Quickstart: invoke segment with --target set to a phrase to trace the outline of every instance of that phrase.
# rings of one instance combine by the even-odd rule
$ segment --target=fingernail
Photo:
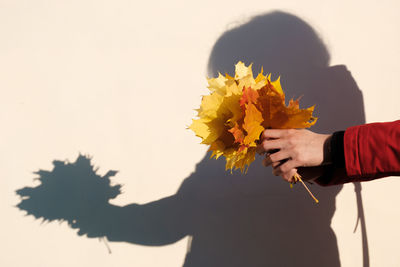
[[[272,162],[271,161],[269,158],[269,157],[263,159],[263,164],[265,167],[270,166]]]
[[[265,159],[263,159],[262,163],[264,167],[267,167],[268,166],[265,161]]]
[[[256,150],[256,151],[260,156],[263,152],[263,150],[261,146],[262,145],[257,145]]]

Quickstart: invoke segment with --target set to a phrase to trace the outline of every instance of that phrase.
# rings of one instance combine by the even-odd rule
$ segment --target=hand
[[[297,172],[297,168],[302,167],[308,167],[319,166],[330,162],[330,156],[328,152],[328,145],[331,135],[327,134],[319,134],[303,129],[298,130],[296,129],[281,130],[275,129],[266,129],[262,135],[262,141],[256,151],[261,154],[266,153],[266,158],[262,161],[265,166],[272,165],[274,175],[280,176],[291,183],[293,175]]]

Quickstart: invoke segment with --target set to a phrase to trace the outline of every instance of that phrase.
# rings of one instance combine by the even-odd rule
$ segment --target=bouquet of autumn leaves
[[[262,70],[254,79],[251,66],[247,66],[240,61],[236,64],[234,77],[220,74],[217,78],[208,79],[210,94],[203,97],[198,113],[198,119],[194,119],[189,127],[198,137],[202,138],[202,143],[210,146],[211,156],[217,159],[221,156],[226,157],[226,170],[239,169],[243,172],[247,172],[248,166],[255,160],[256,148],[260,140],[260,135],[265,129],[272,128],[278,129],[305,128],[312,126],[316,122],[316,118],[312,116],[314,106],[304,109],[300,109],[298,100],[290,100],[287,106],[285,102],[285,95],[282,89],[279,78],[271,82],[271,75],[264,75]],[[294,181],[301,180],[299,176]]]

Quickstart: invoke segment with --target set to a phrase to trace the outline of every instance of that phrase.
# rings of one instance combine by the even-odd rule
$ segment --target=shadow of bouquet
[[[96,218],[100,218],[105,206],[107,206],[110,199],[116,198],[121,192],[121,185],[111,185],[111,178],[117,174],[117,171],[111,170],[107,172],[104,176],[97,174],[97,170],[91,163],[91,158],[80,154],[74,163],[56,160],[52,162],[54,167],[52,171],[40,170],[34,173],[40,176],[35,179],[41,183],[35,187],[25,187],[16,191],[22,200],[16,207],[27,212],[27,215],[32,215],[36,218],[51,222],[57,220],[62,222],[65,221],[73,228],[80,228],[78,234],[81,235],[85,233],[81,228],[96,228]],[[100,229],[96,232],[99,234]]]

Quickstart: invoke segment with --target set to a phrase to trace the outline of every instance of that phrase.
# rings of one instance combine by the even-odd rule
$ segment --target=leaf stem
[[[293,177],[295,181],[294,183],[297,183],[295,182],[300,181],[309,194],[314,200],[317,203],[319,203],[319,201],[312,193],[306,185],[301,178],[301,177],[297,172]]]

